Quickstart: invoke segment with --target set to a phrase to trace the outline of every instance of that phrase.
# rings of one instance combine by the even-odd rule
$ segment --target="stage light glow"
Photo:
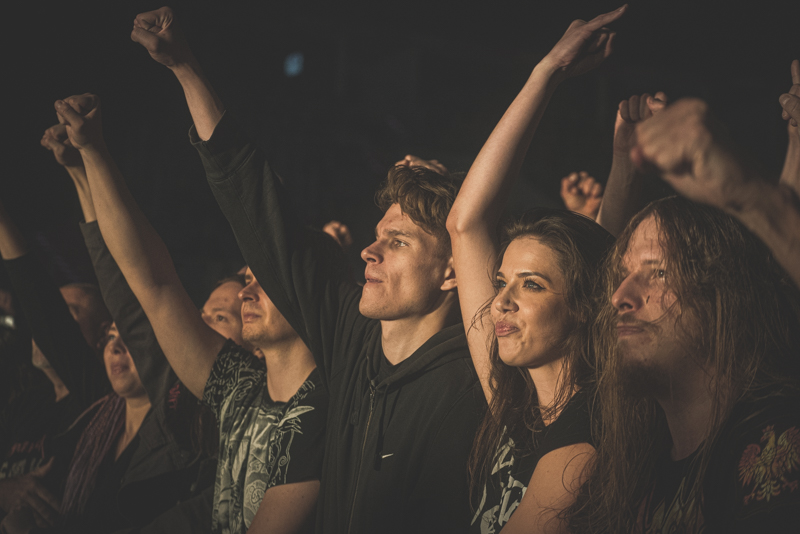
[[[284,71],[286,76],[292,78],[302,74],[304,67],[304,56],[302,52],[295,52],[288,54],[284,62]]]

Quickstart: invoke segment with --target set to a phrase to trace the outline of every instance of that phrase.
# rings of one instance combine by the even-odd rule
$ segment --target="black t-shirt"
[[[220,441],[212,520],[212,531],[222,533],[246,533],[268,488],[278,485],[320,479],[324,449],[325,428],[328,406],[328,396],[321,384],[316,368],[288,402],[275,402],[269,396],[266,381],[266,369],[263,363],[250,353],[229,340],[220,351],[205,387],[203,400],[215,413],[219,421]]]
[[[651,491],[638,507],[638,522],[636,532],[652,534],[679,532],[697,533],[736,532],[760,532],[779,533],[800,531],[800,490],[797,483],[800,478],[800,399],[774,397],[757,403],[743,403],[736,407],[712,449],[700,499],[692,498],[690,492],[698,470],[699,451],[680,461],[673,461],[667,456],[658,464],[656,481]]]
[[[520,503],[539,460],[549,452],[567,446],[582,443],[593,444],[591,433],[589,406],[590,394],[585,390],[580,390],[567,402],[558,418],[543,429],[537,437],[537,450],[516,458],[512,453],[514,446],[512,438],[505,438],[496,454],[491,476],[484,486],[481,498],[471,522],[470,532],[483,534],[496,533],[506,524]]]

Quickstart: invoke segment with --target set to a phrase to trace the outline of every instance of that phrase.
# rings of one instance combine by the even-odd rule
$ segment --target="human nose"
[[[496,311],[503,313],[514,312],[518,310],[518,307],[511,291],[508,287],[502,287],[496,296],[493,303]]]
[[[243,287],[237,295],[241,301],[253,301],[258,300],[257,292],[253,290],[253,286],[254,282],[251,282]]]
[[[643,297],[643,288],[634,275],[628,275],[620,284],[612,296],[611,301],[612,305],[617,309],[618,313],[623,313],[636,311],[641,308],[645,300]]]
[[[381,248],[377,240],[370,245],[362,250],[361,257],[365,262],[370,263],[381,263],[383,259]]]

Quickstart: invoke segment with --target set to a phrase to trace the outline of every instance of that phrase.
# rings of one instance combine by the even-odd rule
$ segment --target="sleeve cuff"
[[[87,248],[92,249],[90,248],[104,247],[105,243],[97,221],[93,221],[87,223],[83,222],[79,223],[80,228]]]

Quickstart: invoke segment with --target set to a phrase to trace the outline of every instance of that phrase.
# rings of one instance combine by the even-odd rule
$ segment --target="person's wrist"
[[[530,78],[539,77],[546,80],[551,84],[556,85],[563,81],[563,76],[560,76],[561,70],[557,67],[555,63],[546,56],[535,67]]]
[[[172,65],[168,67],[176,77],[180,78],[188,76],[195,76],[199,74],[199,66],[196,60],[192,56],[177,61]]]
[[[108,155],[108,151],[103,139],[97,141],[93,141],[84,145],[79,149],[84,160],[102,159]]]

